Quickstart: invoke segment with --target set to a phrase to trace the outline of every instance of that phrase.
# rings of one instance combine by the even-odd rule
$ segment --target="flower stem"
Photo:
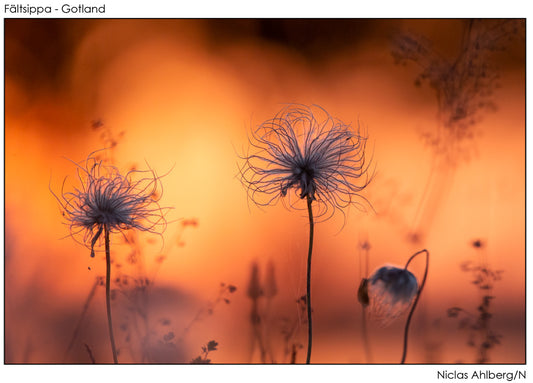
[[[105,240],[106,262],[106,298],[107,314],[109,333],[111,344],[113,356],[113,360],[116,365],[118,362],[116,349],[113,330],[111,312],[110,288],[111,272],[110,242],[109,237],[109,231],[108,226],[104,224],[105,234]]]
[[[309,196],[307,196],[307,203],[309,218],[309,246],[307,264],[307,286],[306,303],[307,307],[308,327],[308,346],[307,353],[306,364],[310,364],[311,353],[312,345],[312,319],[311,296],[311,261],[313,245],[314,231],[314,223],[312,209],[312,198]]]
[[[401,364],[404,364],[405,362],[407,352],[408,332],[411,319],[417,304],[420,296],[425,284],[428,272],[429,262],[429,252],[425,249],[416,253],[410,257],[406,264],[405,269],[406,269],[412,260],[418,255],[424,252],[426,253],[426,264],[423,279],[412,306],[407,319],[405,328],[404,337],[403,356],[402,354]]]

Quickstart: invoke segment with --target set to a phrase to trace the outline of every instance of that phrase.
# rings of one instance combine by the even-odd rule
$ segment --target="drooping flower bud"
[[[377,321],[383,326],[387,326],[393,321],[400,316],[409,308],[415,297],[418,291],[418,283],[416,277],[407,269],[390,266],[384,266],[375,271],[368,280],[367,290],[370,309],[370,317]]]

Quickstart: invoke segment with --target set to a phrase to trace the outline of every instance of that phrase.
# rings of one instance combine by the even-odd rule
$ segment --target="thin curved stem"
[[[109,230],[107,225],[104,225],[105,233],[105,240],[106,262],[106,298],[107,314],[109,333],[112,350],[114,363],[118,364],[117,354],[116,349],[113,330],[112,322],[111,309],[110,290],[111,270],[110,244],[109,235]]]
[[[405,269],[406,269],[412,260],[418,255],[424,252],[426,253],[426,263],[424,275],[421,284],[414,301],[408,316],[406,323],[404,335],[404,341],[403,352],[401,362],[403,365],[405,362],[407,351],[408,335],[409,327],[411,320],[413,314],[425,284],[428,272],[429,262],[429,252],[425,249],[416,253],[410,257],[406,264]]]
[[[307,203],[309,218],[309,244],[307,264],[307,286],[306,303],[307,307],[308,327],[308,346],[307,353],[306,364],[310,364],[311,353],[312,345],[312,319],[311,296],[311,262],[313,245],[314,231],[314,224],[312,208],[312,200],[310,196],[307,196]]]

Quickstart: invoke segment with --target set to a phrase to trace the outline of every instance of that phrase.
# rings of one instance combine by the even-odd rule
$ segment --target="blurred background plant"
[[[237,290],[236,286],[222,282],[221,281],[219,288],[217,296],[212,300],[208,301],[204,306],[199,309],[193,319],[189,323],[183,330],[178,342],[183,342],[186,336],[190,333],[191,329],[194,325],[208,317],[213,315],[216,307],[221,303],[229,304],[231,303],[230,296],[232,294]]]
[[[474,261],[466,261],[462,263],[461,268],[463,272],[471,274],[472,278],[471,283],[477,288],[480,299],[480,302],[475,311],[477,315],[460,307],[452,307],[447,310],[447,314],[449,318],[455,318],[459,321],[458,328],[466,332],[467,338],[467,345],[475,349],[477,354],[475,363],[490,363],[490,353],[493,348],[501,343],[502,336],[492,328],[492,320],[494,315],[492,302],[496,298],[493,292],[495,282],[500,281],[503,270],[493,270],[488,263],[486,251],[487,244],[479,239],[475,239],[471,245],[476,250],[476,255]]]
[[[207,359],[210,352],[217,350],[218,343],[216,341],[212,340],[202,347],[202,354],[195,358],[190,362],[193,364],[207,364],[211,363],[211,359]]]
[[[266,270],[261,278],[261,267],[259,261],[254,261],[251,265],[247,296],[251,302],[250,321],[251,329],[250,342],[249,363],[264,363],[269,364],[273,363],[294,364],[299,362],[298,354],[304,347],[302,337],[307,315],[306,295],[302,295],[290,303],[288,309],[293,309],[296,304],[296,315],[291,316],[286,314],[287,307],[274,300],[278,294],[275,266],[271,259],[266,264]],[[286,296],[278,298],[291,298]]]
[[[442,52],[429,38],[412,33],[399,33],[393,41],[392,56],[397,64],[405,65],[411,62],[416,64],[421,70],[413,83],[419,88],[426,82],[434,92],[437,102],[437,121],[435,126],[423,129],[420,136],[433,153],[431,169],[415,214],[410,240],[416,243],[424,243],[438,209],[444,202],[453,184],[454,174],[460,164],[470,159],[475,151],[475,139],[480,133],[478,127],[485,113],[496,109],[495,92],[498,87],[499,74],[493,58],[496,53],[504,51],[511,41],[524,35],[525,21],[520,19],[464,19],[462,37],[458,45],[451,52]]]

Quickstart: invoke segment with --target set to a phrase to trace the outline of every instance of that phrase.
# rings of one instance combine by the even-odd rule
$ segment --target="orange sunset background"
[[[161,206],[172,207],[164,236],[137,234],[135,249],[118,234],[112,236],[113,277],[129,281],[114,284],[113,317],[120,363],[187,363],[202,353],[201,346],[214,339],[219,347],[208,355],[213,363],[258,363],[262,361],[251,320],[250,282],[255,262],[262,290],[272,292],[259,299],[264,337],[272,361],[304,363],[307,323],[296,301],[305,293],[308,223],[305,211],[289,211],[281,203],[261,209],[249,202],[239,178],[240,155],[247,151],[249,131],[276,114],[286,103],[317,104],[352,127],[360,123],[368,133],[367,156],[376,172],[372,181],[361,193],[373,206],[365,211],[352,207],[315,226],[312,281],[313,311],[313,363],[399,363],[406,315],[384,328],[368,319],[365,343],[361,307],[356,297],[360,279],[385,264],[403,265],[414,252],[427,248],[431,255],[427,282],[411,324],[407,363],[475,363],[477,348],[468,345],[472,331],[459,328],[461,318],[449,318],[447,309],[458,306],[476,316],[483,295],[460,265],[467,261],[503,271],[492,292],[490,329],[502,337],[489,352],[491,363],[525,363],[525,34],[523,29],[500,50],[487,56],[500,75],[492,99],[497,108],[481,112],[469,144],[470,156],[436,181],[431,201],[419,209],[431,168],[433,153],[420,136],[437,125],[438,105],[433,89],[425,83],[418,87],[413,84],[420,69],[416,64],[396,65],[391,54],[392,39],[401,31],[424,35],[443,56],[454,54],[460,45],[467,20],[164,20],[129,20],[5,19],[5,363],[91,363],[112,362],[106,322],[104,288],[94,284],[106,272],[103,252],[91,259],[89,250],[71,238],[52,192],[76,183],[74,162],[82,161],[92,152],[106,147],[120,170],[153,168],[162,178]],[[420,279],[425,269],[422,256],[409,268]],[[409,235],[416,227],[424,232],[417,242]],[[150,282],[140,290],[133,287],[142,280]],[[232,293],[220,285],[237,287]]]

